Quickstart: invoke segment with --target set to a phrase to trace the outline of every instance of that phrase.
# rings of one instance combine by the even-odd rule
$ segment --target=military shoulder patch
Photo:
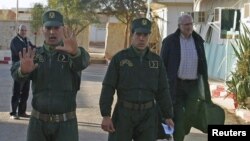
[[[57,61],[62,62],[69,62],[68,56],[67,56],[63,54],[58,54],[57,59]]]
[[[149,61],[149,68],[159,68],[159,61]]]
[[[34,61],[39,62],[45,62],[45,61],[44,57],[40,54],[36,54],[34,58]]]
[[[129,67],[133,67],[133,63],[128,59],[124,59],[120,61],[120,66],[124,66],[126,63]]]

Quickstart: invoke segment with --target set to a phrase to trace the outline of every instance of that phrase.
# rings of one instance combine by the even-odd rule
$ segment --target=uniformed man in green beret
[[[109,141],[131,141],[132,139],[135,141],[156,141],[157,119],[157,112],[155,102],[159,104],[162,114],[165,119],[166,124],[172,127],[175,125],[172,120],[173,116],[173,111],[165,69],[162,61],[160,57],[149,50],[148,44],[151,31],[151,22],[145,18],[134,19],[132,23],[132,43],[130,47],[117,53],[112,59],[110,63],[104,79],[99,103],[101,114],[103,118],[101,126],[103,130],[109,132]],[[111,108],[115,91],[117,94],[117,100],[113,114],[111,119]]]
[[[27,137],[27,141],[78,141],[78,130],[76,114],[76,96],[80,83],[80,72],[87,67],[89,63],[89,54],[82,47],[78,47],[76,39],[73,33],[69,31],[65,33],[63,20],[63,16],[58,11],[50,10],[43,14],[42,18],[43,22],[43,32],[45,40],[43,46],[39,47],[35,50],[29,49],[23,49],[23,51],[19,53],[20,61],[14,64],[11,69],[12,75],[15,80],[22,81],[26,79],[32,79],[32,91],[33,93],[31,117],[29,123]]]

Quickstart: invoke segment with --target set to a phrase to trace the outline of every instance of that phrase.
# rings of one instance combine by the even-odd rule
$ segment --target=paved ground
[[[108,65],[102,64],[92,64],[83,72],[82,79],[81,89],[78,94],[77,99],[78,109],[77,107],[77,112],[79,131],[80,141],[107,141],[107,134],[100,129],[101,118],[98,107],[99,96],[100,96],[101,84]],[[11,96],[12,83],[12,79],[10,75],[10,65],[6,64],[0,64],[0,141],[25,141],[26,137],[26,133],[28,121],[28,119],[12,120],[9,119],[10,100]],[[192,129],[191,133],[186,137],[185,141],[207,141],[207,135],[204,134],[195,129]],[[235,117],[235,113],[226,111],[226,124],[244,124],[239,118]],[[31,110],[30,102],[31,98],[31,94],[28,103],[28,107],[27,111],[30,112]]]

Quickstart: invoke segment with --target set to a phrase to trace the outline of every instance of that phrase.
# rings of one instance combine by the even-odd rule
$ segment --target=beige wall
[[[77,39],[78,45],[84,47],[88,52],[89,44],[89,26],[85,28],[77,37]]]
[[[125,24],[119,23],[107,23],[106,33],[105,48],[105,57],[108,61],[109,60],[119,51],[123,49],[124,44],[125,40],[124,36],[125,32]]]

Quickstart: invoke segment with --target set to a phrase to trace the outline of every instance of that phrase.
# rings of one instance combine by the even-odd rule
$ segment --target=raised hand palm
[[[64,36],[65,36],[63,40],[64,44],[64,46],[62,47],[60,46],[55,48],[58,50],[63,51],[69,54],[74,55],[77,53],[77,49],[78,45],[76,39],[76,38],[73,32],[70,32],[69,29],[65,29],[64,32]]]
[[[35,55],[35,49],[32,50],[29,46],[28,51],[25,47],[22,52],[19,52],[20,62],[21,73],[23,74],[27,74],[33,71],[37,66],[37,64],[34,64],[33,59]]]

